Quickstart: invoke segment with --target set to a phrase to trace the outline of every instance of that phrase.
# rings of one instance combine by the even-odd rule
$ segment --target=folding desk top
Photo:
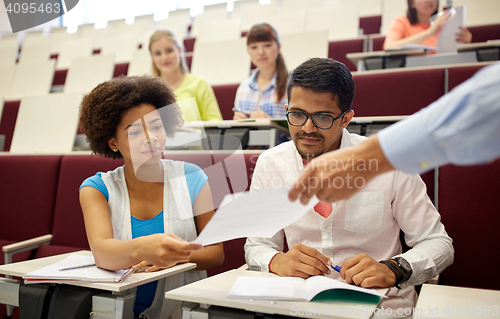
[[[170,268],[150,273],[135,273],[121,283],[103,283],[79,282],[63,282],[66,284],[110,291],[115,292],[121,292],[135,287],[144,284],[186,271],[196,268],[196,264],[192,263],[186,263],[184,264],[180,264]],[[15,263],[3,265],[0,266],[0,274],[22,277],[23,275],[41,268],[59,261],[70,255],[68,253],[54,256],[36,259]],[[91,255],[91,251],[80,251],[79,254]]]
[[[370,318],[372,311],[366,311],[367,307],[376,308],[375,304],[363,305],[363,310],[353,303],[345,302],[329,302],[280,301],[262,300],[263,299],[228,298],[228,294],[238,276],[265,277],[275,277],[275,274],[241,269],[235,269],[224,273],[201,280],[188,285],[171,290],[165,293],[165,298],[205,304],[242,309],[254,312],[276,314],[308,318],[335,318],[339,319],[346,318]],[[385,294],[388,289],[378,289],[379,293]]]

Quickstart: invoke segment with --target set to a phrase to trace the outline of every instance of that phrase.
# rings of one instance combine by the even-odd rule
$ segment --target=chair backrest
[[[94,175],[98,172],[106,172],[114,169],[119,166],[123,165],[123,160],[115,160],[98,156],[82,155],[68,155],[62,157],[54,213],[54,218],[52,230],[53,237],[52,244],[62,246],[79,247],[83,249],[89,249],[83,218],[83,214],[79,202],[79,188],[81,184],[85,179]]]
[[[93,56],[73,59],[69,68],[64,87],[64,93],[87,93],[89,92],[100,83],[112,79],[114,70],[114,55],[95,55]]]
[[[0,135],[5,135],[4,147],[0,151],[9,151],[12,139],[18,112],[20,104],[20,101],[4,101],[3,106],[2,115],[0,121]]]
[[[134,52],[138,49],[139,39],[139,32],[128,32],[126,33],[121,33],[117,34],[106,41],[101,48],[100,55],[114,55],[114,63],[127,63],[131,61]]]
[[[267,12],[264,16],[264,20],[275,28],[280,36],[291,34],[298,34],[302,33],[306,31],[306,11],[288,11],[284,12],[280,11],[278,12]]]
[[[74,58],[89,57],[92,55],[92,39],[88,38],[84,39],[77,39],[69,40],[63,43],[59,52],[57,60],[56,69],[58,70],[65,69],[69,68]]]
[[[71,152],[74,145],[78,124],[78,118],[79,106],[83,96],[80,92],[70,94],[55,94],[35,96],[28,96],[23,98],[18,113],[10,149],[10,153],[27,154],[62,154]]]
[[[135,50],[132,54],[132,58],[129,64],[127,75],[129,76],[138,75],[148,74],[152,74],[152,60],[151,55],[148,49],[143,47],[143,48],[139,50]]]
[[[452,67],[448,69],[448,89],[449,91],[456,87],[457,86],[471,77],[479,70],[485,66],[481,65],[479,66]]]
[[[265,17],[272,13],[276,12],[276,3],[277,2],[273,1],[268,4],[262,5],[257,1],[247,1],[237,6],[237,10],[231,14],[231,18],[237,17],[241,17],[241,31],[249,31],[254,24],[265,22]],[[235,4],[235,9],[236,7],[237,1]]]
[[[75,33],[68,33],[64,31],[61,31],[57,32],[52,32],[49,34],[50,40],[50,53],[53,54],[57,54],[59,55],[62,49],[64,44],[68,41],[76,40],[77,36]],[[88,51],[91,52],[91,50],[89,47]],[[68,64],[69,66],[69,61]]]
[[[10,93],[10,91],[14,77],[14,75],[16,70],[16,66],[17,65],[13,64],[12,65],[0,66],[0,96],[7,97]]]
[[[50,58],[50,43],[46,43],[26,45],[23,46],[21,50],[19,60],[19,64],[24,63],[32,64],[36,62],[47,62]]]
[[[231,20],[226,19],[218,21],[208,21],[198,22],[198,31],[195,39],[199,42],[212,42],[227,41],[236,40],[241,37],[241,20],[237,18],[229,19]]]
[[[228,85],[223,85],[213,86],[214,93],[218,102],[221,113],[224,120],[232,120],[234,114],[233,110],[236,93],[239,84],[232,84]]]
[[[213,9],[204,10],[203,13],[197,15],[193,18],[193,22],[191,26],[190,35],[191,36],[196,38],[203,27],[203,25],[209,22],[216,21],[225,21],[228,17],[227,9],[226,8],[227,4],[223,3],[224,4],[212,5]]]
[[[189,26],[191,17],[189,16],[189,12],[187,12],[187,15],[183,14],[174,14],[175,11],[169,13],[169,17],[164,20],[157,21],[156,25],[156,29],[167,29],[175,34],[179,41],[183,42],[183,39],[187,37],[188,27]],[[149,38],[143,44],[144,48],[148,49],[149,42]]]
[[[360,38],[356,39],[337,41],[333,41],[329,42],[328,47],[328,57],[343,63],[347,66],[350,71],[356,71],[358,67],[351,62],[346,56],[347,53],[363,52],[364,50],[366,38]]]
[[[485,42],[489,40],[493,40],[500,39],[500,24],[493,24],[495,25],[491,25],[477,26],[468,28],[472,35],[472,42]]]
[[[380,33],[381,22],[382,20],[381,15],[375,15],[377,16],[360,17],[360,29],[364,30],[363,31],[363,34],[367,35],[372,34],[376,34]]]
[[[0,238],[15,241],[20,241],[51,233],[52,223],[61,156],[13,156],[5,155],[0,157],[0,192],[1,196],[0,207],[2,218],[0,225]]]
[[[329,41],[350,39],[354,39],[358,37],[359,29],[359,21],[358,6],[357,2],[341,2],[343,3],[326,5],[322,7],[308,10],[306,20],[306,31],[313,31],[328,30],[328,37]]]
[[[354,82],[356,87],[354,101],[352,107],[356,116],[379,116],[408,115],[412,114],[436,100],[444,94],[444,69],[429,69],[427,70],[419,70],[372,73],[360,73],[353,75]]]
[[[5,66],[10,66],[15,65],[17,57],[18,49],[18,42],[16,37],[12,37],[4,38],[2,37],[0,40],[0,67]]]
[[[500,161],[496,160],[493,164],[463,167],[449,165],[439,168],[439,210],[446,230],[452,239],[455,251],[454,263],[442,272],[440,276],[440,283],[446,285],[460,286],[490,289],[498,289],[500,285],[500,275],[489,269],[498,269],[500,265],[500,256],[496,251],[500,238],[498,228],[500,224],[500,209],[498,203],[500,191]],[[473,261],[475,269],[481,269],[485,271],[476,271],[473,276],[464,275],[464,269],[470,266]]]
[[[310,58],[317,57],[325,58],[328,57],[328,31],[324,30],[322,31],[316,31],[293,34],[287,34],[280,36],[281,44],[281,51],[288,70],[292,70],[300,64]]]
[[[20,100],[24,97],[32,95],[40,95],[49,94],[50,92],[53,81],[55,68],[55,60],[48,60],[43,61],[23,62],[18,64],[12,83],[10,92],[6,99],[13,100]]]
[[[246,38],[240,38],[236,40],[220,42],[206,43],[195,42],[195,47],[193,53],[193,57],[191,69],[192,73],[204,77],[210,85],[222,85],[239,83],[248,76],[250,68],[250,58],[247,52]],[[221,52],[229,52],[232,54],[221,54]]]

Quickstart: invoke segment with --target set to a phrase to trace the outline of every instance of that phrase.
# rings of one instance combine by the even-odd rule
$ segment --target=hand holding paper
[[[304,206],[298,201],[291,203],[288,199],[289,188],[282,187],[268,189],[252,192],[237,193],[225,196],[217,211],[196,239],[192,243],[207,245],[243,237],[259,237],[270,238],[278,231],[295,222],[299,219],[318,202],[317,197],[310,201],[308,205]]]

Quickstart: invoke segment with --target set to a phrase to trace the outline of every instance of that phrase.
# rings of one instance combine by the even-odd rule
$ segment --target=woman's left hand
[[[153,272],[159,270],[169,268],[167,267],[161,267],[153,265],[151,265],[147,262],[145,261],[143,261],[131,267],[136,271],[141,269],[145,267],[147,267],[149,268],[145,268],[144,272]],[[149,265],[150,267],[148,267]]]
[[[456,40],[457,42],[466,43],[471,43],[472,39],[472,35],[470,31],[467,28],[463,27],[459,27],[461,31],[457,33],[456,34]]]

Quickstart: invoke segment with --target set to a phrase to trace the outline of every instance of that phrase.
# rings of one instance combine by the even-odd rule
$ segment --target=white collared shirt
[[[391,295],[398,295],[397,307],[409,307],[414,306],[416,295],[412,285],[420,284],[432,278],[453,262],[454,252],[451,239],[447,234],[440,220],[440,216],[427,195],[425,185],[418,175],[411,176],[399,171],[393,171],[379,176],[368,183],[355,195],[346,201],[339,201],[332,204],[333,212],[325,219],[311,208],[301,219],[282,230],[270,239],[260,238],[248,238],[245,247],[245,257],[250,269],[268,272],[268,265],[272,257],[278,252],[283,251],[285,234],[289,248],[297,242],[309,246],[331,258],[333,263],[340,265],[345,260],[363,252],[377,261],[402,256],[411,264],[413,273],[407,282],[407,287],[398,292],[392,288]],[[252,179],[251,190],[285,186],[291,187],[298,178],[304,168],[301,156],[297,153],[293,140],[266,151],[259,156]],[[343,130],[341,148],[357,145],[367,138]],[[406,244],[413,248],[403,254],[399,238],[400,229],[404,231]],[[356,169],[376,168],[376,162],[356,162]],[[362,187],[364,180],[351,179],[352,187]],[[332,271],[332,277],[340,279],[339,273]]]

